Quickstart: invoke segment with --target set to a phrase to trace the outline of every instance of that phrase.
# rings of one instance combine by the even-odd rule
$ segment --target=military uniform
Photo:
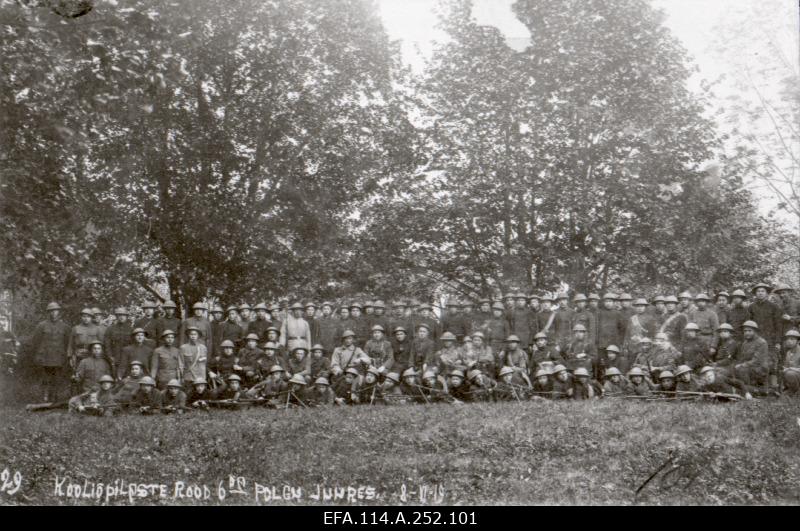
[[[202,379],[205,380],[207,376],[208,351],[205,345],[199,342],[194,345],[187,343],[181,345],[180,350],[183,361],[184,371],[183,375],[184,381],[191,387],[193,381]]]
[[[217,356],[221,355],[220,344],[224,341],[232,341],[236,347],[240,347],[246,334],[239,323],[228,319],[220,324],[218,331],[218,335],[214,333],[214,342],[213,355]]]
[[[98,341],[102,344],[103,340],[103,331],[101,327],[92,323],[88,325],[80,324],[73,327],[70,334],[68,350],[70,358],[76,358],[76,363],[81,360],[89,356],[89,351],[88,346],[91,342]]]
[[[733,305],[728,312],[728,322],[733,328],[733,338],[738,341],[742,341],[742,327],[743,323],[750,319],[748,309],[741,305]]]
[[[596,315],[588,309],[585,309],[581,311],[575,311],[572,316],[572,329],[577,325],[583,325],[586,330],[586,337],[593,343],[595,342],[596,334]]]
[[[104,342],[104,351],[114,362],[118,369],[122,359],[122,349],[127,346],[133,343],[132,334],[133,329],[128,321],[125,322],[116,322],[109,327],[106,331]]]
[[[183,369],[183,360],[179,347],[162,345],[153,350],[149,363],[149,367],[159,389],[164,389],[171,380],[175,379],[180,381]]]
[[[597,339],[596,346],[598,351],[602,352],[610,345],[615,345],[619,346],[623,344],[626,330],[626,325],[624,317],[619,311],[605,308],[600,308],[597,314]]]
[[[694,323],[699,327],[698,338],[705,347],[706,351],[711,347],[715,347],[718,342],[717,330],[719,323],[717,314],[713,309],[707,308],[702,310],[696,309],[688,313],[688,322]]]
[[[254,334],[258,336],[259,343],[267,342],[267,329],[273,326],[272,322],[270,320],[257,318],[248,324],[247,334]],[[312,336],[312,340],[319,342],[319,339],[314,339]]]
[[[523,348],[527,348],[533,341],[533,336],[538,332],[537,319],[530,309],[515,307],[513,311],[509,313],[509,335],[516,335],[520,340],[520,344]]]
[[[349,368],[354,368],[361,373],[363,366],[368,366],[371,361],[364,351],[355,345],[348,346],[341,346],[336,348],[333,353],[331,361],[331,368],[333,369],[337,367],[344,372]]]
[[[415,368],[418,372],[422,371],[423,365],[430,367],[434,366],[435,360],[436,346],[434,340],[429,337],[423,339],[419,337],[415,337],[412,342],[412,347],[415,353],[416,365],[415,363]]]
[[[451,347],[444,347],[436,353],[436,365],[438,368],[439,374],[448,375],[453,369],[463,369],[465,366],[460,349],[454,345],[449,346]]]
[[[112,376],[111,372],[111,368],[107,360],[102,357],[98,358],[91,356],[81,360],[75,374],[77,381],[82,392],[87,392],[97,390],[99,386],[98,380],[105,375]]]
[[[673,345],[680,345],[683,338],[683,332],[688,321],[687,316],[681,312],[675,311],[676,312],[666,314],[664,321],[661,326],[659,332],[668,334],[669,342]]]
[[[715,365],[722,367],[726,367],[737,363],[738,349],[739,343],[732,337],[725,340],[720,340],[715,353],[713,355],[713,361]]]
[[[402,372],[411,367],[415,367],[422,364],[421,358],[418,363],[416,352],[414,351],[412,339],[407,335],[402,342],[398,340],[396,336],[392,336],[391,342],[393,357],[393,368],[395,372]]]
[[[800,393],[800,345],[797,345],[792,349],[785,352],[783,367],[783,381],[788,391],[794,394]]]
[[[768,300],[763,300],[755,299],[747,309],[748,320],[755,321],[759,328],[759,334],[768,344],[771,348],[779,343],[782,337],[782,330],[783,326],[781,309],[775,304]]]
[[[394,362],[392,342],[382,337],[380,340],[371,339],[367,341],[364,348],[365,352],[372,360],[372,365],[379,368],[382,367],[386,368],[387,370],[392,368]]]
[[[770,348],[766,340],[762,337],[757,335],[750,339],[744,339],[739,346],[739,363],[743,366],[735,368],[736,377],[749,385],[759,386],[768,384],[768,378],[772,364],[772,357],[770,353]]]
[[[44,372],[43,385],[45,392],[45,399],[54,400],[59,391],[60,385],[64,379],[68,359],[67,355],[71,331],[70,327],[60,320],[47,320],[40,322],[32,334],[31,345],[34,364]]]
[[[693,369],[698,370],[711,362],[707,343],[698,337],[684,339],[680,349],[683,361]]]
[[[288,315],[281,328],[281,332],[279,340],[282,345],[290,352],[297,346],[302,346],[307,348],[312,345],[310,328],[308,322],[303,318],[296,318]]]
[[[141,362],[145,373],[150,375],[150,369],[151,357],[154,349],[148,342],[140,344],[133,344],[123,347],[120,361],[117,365],[118,374],[118,378],[122,378],[127,375],[132,361],[137,361]]]
[[[332,353],[334,349],[338,346],[341,335],[339,328],[339,321],[332,316],[327,317],[321,317],[317,319],[318,333],[318,339],[315,341],[323,346],[326,353]]]
[[[556,346],[561,350],[565,349],[571,338],[574,318],[574,312],[568,308],[560,308],[555,312],[555,316],[551,343]]]
[[[507,320],[501,316],[502,317],[493,317],[487,321],[484,331],[485,339],[494,352],[500,352],[503,348],[505,338],[511,335],[511,326]]]
[[[179,343],[182,345],[188,342],[188,336],[187,332],[188,328],[193,327],[197,328],[199,331],[198,343],[204,345],[209,352],[213,352],[214,339],[211,324],[208,320],[202,317],[198,318],[193,316],[184,320],[181,326]]]

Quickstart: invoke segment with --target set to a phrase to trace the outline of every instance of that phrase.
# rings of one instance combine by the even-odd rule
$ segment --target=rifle
[[[63,400],[63,401],[29,404],[25,406],[26,411],[33,412],[52,410],[59,409],[68,409],[68,400]]]

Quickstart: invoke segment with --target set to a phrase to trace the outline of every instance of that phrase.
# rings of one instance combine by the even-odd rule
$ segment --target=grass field
[[[0,469],[6,469],[0,489],[0,504],[332,504],[419,504],[421,494],[426,504],[469,504],[800,504],[800,401],[785,400],[727,404],[659,403],[606,400],[587,403],[555,402],[377,407],[347,407],[324,410],[268,410],[193,412],[183,416],[95,418],[72,416],[63,412],[29,413],[13,408],[0,409]],[[318,486],[340,489],[324,491],[336,498],[315,498]],[[655,476],[636,494],[637,489],[655,472]]]

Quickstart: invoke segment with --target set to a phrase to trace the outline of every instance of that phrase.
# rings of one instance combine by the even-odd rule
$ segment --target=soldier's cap
[[[769,292],[771,288],[771,286],[767,284],[763,283],[759,283],[752,287],[751,292],[754,293],[760,288],[764,288]]]
[[[799,332],[796,330],[793,329],[786,332],[785,337],[789,337],[800,338],[800,332]]]
[[[649,304],[647,300],[643,298],[639,298],[638,300],[637,298],[633,304],[635,306],[648,306]]]
[[[318,377],[314,382],[315,385],[320,385],[329,386],[330,384],[327,378],[323,377]]]
[[[400,376],[398,373],[394,372],[390,372],[385,376],[385,380],[389,380],[392,381],[397,384],[400,383]]]
[[[436,378],[436,373],[430,370],[428,370],[423,373],[422,378],[426,380],[432,378]]]
[[[371,300],[365,300],[364,304],[364,308],[374,308],[374,302]]]
[[[492,309],[502,310],[506,309],[505,308],[501,302],[496,302],[492,304]]]
[[[603,296],[603,300],[618,300],[618,296],[612,292],[608,292],[610,293],[605,293]]]
[[[225,312],[223,308],[219,305],[214,305],[210,312],[213,314],[224,314]]]
[[[679,302],[677,297],[673,296],[675,295],[665,296],[664,301],[666,303],[672,303],[676,304]]]
[[[406,333],[407,332],[405,328],[401,326],[396,326],[393,330],[393,334],[398,334],[396,333],[401,332]]]
[[[272,365],[269,370],[269,374],[272,374],[278,372],[285,372],[285,370],[280,365],[274,364],[276,365]]]
[[[419,305],[419,310],[427,310],[432,311],[433,307],[429,304],[427,303],[423,303]]]
[[[693,298],[690,292],[686,291],[683,292],[682,292],[678,295],[678,299],[691,299]]]
[[[721,291],[717,293],[716,298],[716,299],[720,299],[718,298],[722,297],[730,298],[729,292],[725,291]]]
[[[313,354],[314,351],[320,351],[324,353],[325,351],[324,347],[320,344],[314,344],[310,350]]]
[[[661,295],[659,295],[653,298],[653,302],[656,303],[660,302],[663,303],[665,302],[665,297]]]
[[[284,296],[285,297],[281,297],[278,299],[280,303],[286,303],[288,306],[289,300],[289,298]]]
[[[258,335],[254,333],[249,333],[245,338],[245,340],[254,340],[258,341],[259,339]]]
[[[88,347],[90,348],[94,345],[97,344],[103,346],[103,344],[101,341],[97,340],[93,340],[88,343]]]
[[[691,322],[684,327],[684,330],[690,331],[694,330],[695,331],[700,331],[700,327],[695,323]]]
[[[463,299],[465,300],[461,301],[460,305],[462,308],[467,307],[472,307],[474,306],[474,302],[472,300],[468,299]]]
[[[178,388],[182,387],[181,383],[176,379],[172,379],[167,383],[167,387],[169,388],[173,388],[177,387]]]
[[[431,331],[431,326],[424,322],[417,325],[417,329],[424,328],[429,331]]]
[[[670,379],[674,379],[675,375],[670,371],[666,370],[660,372],[659,376],[659,380]]]
[[[508,374],[512,374],[514,373],[514,369],[513,368],[508,366],[504,366],[499,372],[499,376],[502,377]]]
[[[456,340],[456,336],[450,332],[446,331],[441,335],[440,339],[443,341],[454,341]]]
[[[193,304],[192,309],[199,309],[206,310],[207,308],[205,304],[201,302],[197,302]]]
[[[225,313],[236,312],[238,313],[239,310],[240,309],[233,305],[231,305],[226,308]]]
[[[564,365],[560,364],[558,364],[553,367],[552,374],[556,374],[560,372],[566,371],[567,369]]]
[[[266,350],[279,350],[279,344],[275,342],[269,342],[265,343],[264,348]]]
[[[343,339],[347,337],[354,337],[355,335],[355,333],[351,330],[345,330],[342,335],[341,338]]]
[[[473,369],[468,371],[466,376],[468,381],[472,381],[482,374],[482,373],[483,372],[478,369]]]
[[[471,334],[471,337],[476,338],[474,337],[479,337],[484,340],[485,336],[481,331],[476,331]]]
[[[582,367],[580,367],[574,370],[574,376],[579,377],[584,377],[588,378],[589,374],[587,369]]]
[[[597,301],[601,300],[600,296],[599,295],[595,293],[591,293],[587,298],[589,301],[593,300]]]
[[[327,306],[331,308],[335,307],[334,306],[330,301],[325,301],[320,305],[321,308],[325,308],[323,307]]]
[[[508,336],[505,341],[506,343],[515,342],[520,342],[520,340],[518,336],[511,334],[513,335]]]
[[[194,386],[201,385],[206,385],[206,381],[204,378],[200,378],[198,377],[192,381],[192,383]]]
[[[628,293],[623,293],[619,296],[619,300],[622,301],[626,301],[633,300],[633,297]]]
[[[622,374],[620,370],[616,367],[611,367],[605,371],[604,377],[619,376]]]
[[[92,310],[89,308],[83,308],[80,313],[82,315],[87,315],[92,316],[93,314]]]
[[[132,330],[131,335],[133,336],[140,333],[142,334],[146,334],[145,330],[141,328],[136,328]]]
[[[161,334],[161,336],[162,338],[167,336],[168,335],[176,336],[176,334],[174,331],[167,329],[165,329]]]
[[[155,382],[152,377],[148,376],[143,376],[139,381],[139,385],[144,385],[155,386]]]
[[[366,372],[375,375],[375,376],[380,378],[381,374],[380,370],[376,367],[372,365],[368,367]]]
[[[266,304],[262,302],[261,303],[257,303],[252,309],[256,311],[262,310],[267,311],[268,311],[268,308]]]
[[[612,351],[610,352],[620,353],[620,348],[613,344],[606,347],[606,351]]]
[[[549,294],[545,294],[541,296],[540,295],[539,300],[542,302],[554,302],[554,298],[550,295]]]
[[[728,323],[723,323],[719,325],[717,329],[718,331],[723,330],[734,331],[734,327]]]
[[[587,331],[586,327],[582,324],[578,323],[579,324],[575,324],[573,328],[573,332],[582,331],[582,332],[586,332]]]
[[[220,347],[223,348],[235,348],[235,345],[233,341],[229,340],[225,340],[220,343]]]
[[[448,300],[446,304],[447,307],[460,307],[460,302],[454,299],[450,299],[452,300]]]
[[[513,299],[515,298],[515,295],[512,293],[508,292],[502,296],[503,301],[504,300]]]
[[[637,367],[633,367],[633,368],[629,370],[628,375],[629,377],[636,376],[640,376],[644,377],[645,375],[641,368]]]
[[[700,293],[694,297],[695,302],[696,301],[703,301],[710,302],[711,299],[704,293]]]
[[[155,309],[157,306],[155,302],[151,301],[147,301],[142,304],[142,309],[151,308]]]
[[[54,302],[48,303],[46,310],[47,311],[61,310],[61,306],[58,303]]]
[[[539,369],[534,375],[535,378],[538,378],[542,376],[550,376],[550,372],[548,370],[544,369]],[[514,372],[512,371],[514,370],[509,367],[507,368],[510,369],[510,372]]]
[[[386,306],[383,300],[378,300],[373,303],[374,308],[380,308],[385,309]]]
[[[737,289],[732,292],[731,297],[731,298],[738,297],[739,297],[746,300],[747,296],[744,291],[740,289]]]
[[[701,375],[711,371],[712,373],[714,370],[714,368],[710,366],[703,366],[705,367],[701,368],[699,372]]]
[[[241,381],[241,377],[236,374],[230,374],[227,378],[228,381]]]
[[[298,302],[296,302],[290,306],[290,310],[303,310],[304,308],[302,304]]]
[[[785,291],[794,291],[793,288],[786,284],[779,284],[773,289],[773,293],[779,293]]]
[[[450,377],[458,377],[464,379],[465,375],[463,371],[458,369],[454,369],[447,375]]]
[[[658,340],[664,340],[668,341],[669,340],[669,336],[665,333],[660,333],[662,332],[655,334],[655,339]]]
[[[588,300],[586,295],[584,294],[576,294],[573,299],[573,302],[583,302]]]
[[[384,332],[385,331],[384,327],[379,324],[375,324],[371,329],[373,332],[376,331]]]
[[[247,302],[240,304],[238,308],[240,310],[251,310],[251,307]]]
[[[644,344],[643,343],[647,344],[651,344],[652,342],[652,341],[649,337],[645,337],[640,340],[640,344]]]
[[[542,332],[538,332],[534,337],[534,340],[543,339],[547,339],[548,337],[546,333]],[[582,326],[580,325],[575,325],[578,326]]]
[[[679,366],[678,366],[675,372],[675,376],[677,377],[689,372],[691,372],[692,368],[687,365],[681,365]]]
[[[402,376],[404,378],[413,376],[417,376],[418,374],[414,368],[415,367],[409,367],[409,368],[403,371]]]
[[[555,297],[556,300],[568,300],[569,298],[566,292],[558,292]]]
[[[360,374],[358,370],[352,367],[349,367],[345,372],[345,374],[350,374],[356,376],[360,376]]]
[[[363,309],[363,304],[358,301],[354,301],[350,303],[349,307],[350,309],[354,308]]]
[[[168,308],[177,309],[177,306],[175,302],[171,300],[167,300],[162,304],[162,308],[166,309]]]
[[[305,353],[309,352],[308,351],[307,346],[306,348],[305,344],[301,344],[294,347],[291,352],[294,353],[298,351],[302,351]]]
[[[755,321],[749,320],[744,322],[741,326],[743,328],[749,328],[755,330],[759,330],[759,326],[758,325]]]
[[[92,314],[95,315],[101,315],[104,313],[101,309],[97,307],[93,307],[92,310]]]
[[[273,331],[280,335],[280,329],[277,328],[273,326],[271,326],[266,329],[266,332]]]
[[[289,383],[294,384],[303,385],[303,386],[307,385],[307,382],[303,376],[299,374],[295,374],[289,379]]]
[[[114,379],[111,375],[105,374],[99,378],[98,383],[103,383],[107,382],[114,383]]]

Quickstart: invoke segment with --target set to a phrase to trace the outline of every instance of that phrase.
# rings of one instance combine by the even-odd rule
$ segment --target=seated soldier
[[[627,394],[630,384],[623,376],[620,370],[616,367],[611,367],[606,370],[604,377],[603,395],[608,397],[623,396]]]
[[[245,346],[239,351],[238,356],[242,369],[242,373],[245,383],[251,386],[258,382],[258,378],[257,370],[258,364],[258,360],[264,356],[264,351],[257,346],[259,338],[257,334],[251,333],[245,337]]]
[[[554,384],[551,378],[551,370],[544,368],[537,371],[534,375],[534,381],[532,387],[531,393],[534,398],[551,399],[554,397]],[[554,369],[559,368],[564,368],[564,365],[557,365],[552,368]]]
[[[116,398],[112,388],[114,384],[114,378],[110,375],[103,375],[98,379],[99,389],[95,391],[91,391],[71,398],[68,405],[70,412],[104,416],[110,416],[114,414],[118,411]]]
[[[652,383],[646,376],[644,371],[636,365],[628,373],[628,378],[630,382],[630,393],[635,396],[649,396],[651,393],[654,387]]]
[[[365,353],[371,360],[371,365],[379,369],[381,374],[387,372],[391,369],[394,362],[392,342],[385,338],[385,328],[379,324],[372,326],[371,337],[365,344]]]
[[[359,404],[358,391],[361,381],[361,377],[359,371],[354,367],[349,367],[345,372],[342,378],[335,381],[333,388],[336,398],[336,403],[340,405],[349,404]]]
[[[719,338],[716,350],[713,356],[713,366],[720,367],[732,367],[736,362],[739,343],[733,337],[734,327],[727,323],[722,323],[717,329]],[[694,372],[698,372],[701,367],[696,367]]]
[[[88,344],[90,355],[82,359],[79,363],[74,376],[74,380],[77,384],[82,393],[97,390],[99,387],[99,378],[103,376],[112,374],[112,369],[103,352],[103,344],[99,341],[93,341]]]
[[[249,389],[246,393],[247,398],[251,399],[258,398],[262,398],[266,399],[266,405],[274,407],[282,404],[286,399],[288,392],[288,385],[284,377],[285,371],[280,365],[276,364],[271,367],[266,378],[254,386]]]
[[[514,370],[510,367],[503,367],[499,372],[500,380],[494,388],[493,394],[496,401],[520,401],[526,398],[522,388],[513,383]]]
[[[390,372],[385,376],[383,384],[380,390],[382,403],[388,405],[404,404],[412,400],[403,393],[400,387],[400,375],[395,372]]]
[[[453,369],[448,375],[448,392],[450,396],[458,402],[467,402],[471,401],[471,397],[469,393],[469,385],[464,382],[464,373],[459,369]]]
[[[591,378],[589,371],[583,367],[579,367],[573,372],[574,381],[572,398],[576,400],[585,400],[599,397],[597,384]]]
[[[311,407],[327,406],[334,405],[335,401],[335,396],[330,386],[328,379],[324,377],[318,377],[314,382],[314,386],[310,389],[306,395],[306,403]]]
[[[355,333],[350,330],[345,330],[342,335],[342,346],[336,347],[332,355],[331,364],[331,371],[333,376],[334,386],[334,391],[339,397],[337,389],[343,379],[342,376],[349,369],[354,369],[360,378],[361,371],[366,369],[371,363],[370,359],[362,349],[355,345]]]
[[[515,382],[519,385],[525,385],[530,386],[531,383],[528,374],[528,354],[523,349],[519,348],[520,341],[517,335],[510,335],[506,340],[506,345],[500,357],[505,360],[505,365],[512,367],[515,371]]]
[[[178,379],[173,379],[168,382],[166,389],[162,394],[162,412],[165,414],[177,413],[178,414],[183,414],[186,408],[187,400],[187,396],[182,389],[181,384]]]
[[[377,368],[373,366],[370,366],[365,373],[363,384],[358,391],[359,403],[371,405],[375,403],[376,398],[379,398],[379,389],[380,385],[379,380],[381,376],[381,371]]]
[[[655,338],[655,342],[652,354],[650,358],[650,376],[657,379],[659,374],[662,370],[668,370],[672,372],[676,369],[678,365],[682,364],[682,355],[669,341],[669,336],[665,333],[658,333]]]
[[[633,362],[633,366],[645,370],[651,365],[651,360],[653,353],[653,341],[648,337],[643,337],[640,341],[638,347],[639,351]]]
[[[434,371],[428,370],[423,374],[422,383],[423,390],[430,402],[436,402],[447,401],[447,387],[443,378],[438,376]]]
[[[320,344],[316,344],[311,348],[310,365],[310,370],[309,377],[315,381],[320,378],[328,379],[330,376],[330,359],[325,356],[324,347]]]
[[[692,368],[687,365],[681,365],[676,369],[675,376],[677,380],[675,388],[676,391],[685,392],[700,392],[701,385],[692,372]]]
[[[742,324],[742,341],[739,346],[739,361],[733,366],[735,378],[748,386],[748,392],[766,393],[769,386],[769,374],[772,363],[771,358],[770,347],[765,339],[758,334],[759,326],[755,321],[747,321]]]
[[[471,349],[475,364],[475,368],[479,370],[484,374],[492,378],[497,374],[497,368],[495,362],[495,357],[491,347],[485,343],[485,338],[483,332],[477,331],[472,333],[472,349]]]
[[[534,374],[542,367],[542,363],[546,363],[554,365],[564,362],[560,350],[549,344],[547,333],[540,332],[534,335],[534,342],[532,350],[530,373]],[[573,361],[569,359],[569,364]]]
[[[576,324],[573,328],[573,336],[562,354],[563,360],[571,363],[563,363],[569,370],[573,370],[579,367],[585,367],[588,371],[593,370],[595,365],[599,366],[602,365],[603,357],[598,355],[594,341],[587,338],[587,331],[585,326],[581,324]],[[574,362],[577,358],[581,362]],[[580,357],[578,355],[586,355]]]
[[[193,380],[191,389],[187,397],[187,402],[192,408],[207,409],[209,408],[208,401],[211,400],[216,399],[216,392],[207,388],[206,380],[202,378],[198,378]]]
[[[264,346],[264,353],[257,361],[256,370],[262,380],[268,378],[272,370],[276,365],[282,368],[286,363],[284,359],[279,355],[280,345],[274,342],[267,342]]]
[[[708,344],[698,337],[700,328],[696,323],[690,322],[684,328],[684,333],[681,348],[682,359],[685,364],[695,369],[701,368],[711,362]]]
[[[119,383],[115,389],[116,400],[121,404],[126,404],[130,402],[139,389],[140,381],[144,377],[143,370],[144,364],[140,361],[134,360],[130,362],[130,367],[128,375]]]
[[[412,342],[412,347],[415,354],[416,364],[415,368],[418,372],[425,371],[433,367],[435,361],[436,347],[435,343],[430,336],[431,332],[429,323],[420,323],[417,328],[416,334]]]
[[[564,398],[571,398],[574,393],[574,382],[573,375],[568,372],[565,366],[561,365],[556,365],[551,376],[552,380],[552,388],[553,398],[557,399]]]
[[[436,354],[436,363],[434,367],[427,367],[427,369],[432,369],[436,370],[438,374],[448,375],[454,370],[462,370],[465,366],[460,349],[455,345],[456,337],[452,332],[444,332],[440,338],[443,346]]]
[[[393,352],[393,370],[403,373],[408,367],[415,367],[418,363],[413,347],[413,343],[405,328],[401,326],[395,326],[393,330],[393,336],[391,341]]]
[[[700,372],[701,380],[701,392],[712,393],[735,394],[743,397],[748,400],[753,399],[745,383],[735,378],[727,372],[710,366],[702,367]]]
[[[305,401],[306,397],[307,383],[304,377],[299,374],[295,374],[289,379],[288,384],[289,385],[286,406],[289,407],[308,407]]]
[[[296,374],[301,376],[305,379],[309,376],[311,371],[310,364],[310,360],[307,354],[307,349],[301,340],[292,350],[291,355],[287,361],[286,369],[286,373],[290,378]]]
[[[155,385],[155,380],[149,376],[144,376],[139,382],[139,388],[133,397],[130,403],[131,410],[138,410],[139,413],[146,415],[157,413],[160,409],[162,404],[162,397],[161,392],[156,389]]]
[[[402,380],[400,388],[402,393],[411,398],[412,401],[418,403],[427,403],[427,395],[424,394],[422,389],[419,384],[418,379],[418,375],[413,366],[407,368],[401,375]]]
[[[609,368],[617,368],[621,373],[623,366],[623,361],[619,347],[615,345],[609,345],[605,350],[605,355],[603,358],[603,364],[601,378]]]
[[[798,341],[800,334],[797,330],[791,329],[785,335],[783,374],[783,379],[785,390],[792,395],[797,395],[800,391],[800,346],[798,346]]]
[[[466,378],[469,388],[469,392],[471,397],[471,401],[476,402],[480,401],[484,402],[493,401],[493,390],[496,385],[495,381],[484,374],[478,369],[473,369],[467,372]]]
[[[234,355],[235,345],[233,341],[229,340],[225,340],[220,343],[221,354],[213,358],[209,365],[209,378],[215,379],[219,384],[223,384],[231,374],[238,373],[241,371],[238,358]]]
[[[663,394],[670,396],[674,396],[676,389],[676,382],[675,375],[670,371],[665,370],[660,372],[659,377],[659,383],[654,387],[654,391]]]

